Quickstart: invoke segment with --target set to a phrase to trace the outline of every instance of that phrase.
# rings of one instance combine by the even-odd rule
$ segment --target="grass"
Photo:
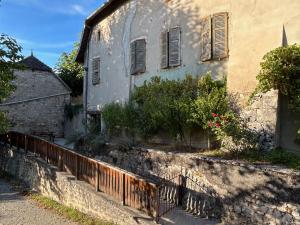
[[[76,222],[81,225],[116,225],[116,224],[102,220],[94,218],[79,211],[73,208],[68,207],[61,204],[55,201],[43,196],[39,194],[28,194],[27,197],[32,200],[36,202],[42,207],[51,210],[60,215],[74,222]]]
[[[213,150],[201,153],[201,155],[212,157],[217,157],[225,159],[236,159],[250,161],[248,162],[260,163],[264,162],[276,165],[283,165],[289,168],[294,169],[300,170],[300,157],[297,155],[293,153],[287,152],[286,150],[282,149],[275,149],[267,153],[263,153],[258,151],[253,151],[233,152],[225,152],[221,150]]]

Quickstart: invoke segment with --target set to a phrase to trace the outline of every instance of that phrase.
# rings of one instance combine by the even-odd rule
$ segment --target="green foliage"
[[[104,107],[101,114],[103,119],[105,122],[107,131],[109,135],[110,136],[119,135],[124,124],[124,109],[122,104],[118,103],[110,103]]]
[[[187,143],[187,137],[191,137],[191,134],[194,129],[208,129],[208,120],[212,118],[211,114],[214,112],[224,113],[230,110],[225,85],[225,81],[213,81],[209,73],[200,78],[198,77],[187,76],[182,80],[163,80],[159,77],[154,77],[149,81],[144,82],[143,86],[136,87],[129,102],[125,104],[112,103],[105,106],[102,112],[102,115],[107,127],[108,132],[111,136],[120,134],[121,130],[126,130],[131,136],[133,140],[137,135],[147,140],[160,132],[164,132],[168,134],[176,140]]]
[[[81,64],[80,64],[76,62],[75,61],[76,56],[79,45],[80,44],[76,43],[71,53],[63,53],[60,58],[56,66],[56,70],[58,74],[69,87],[71,88],[72,92],[72,96],[76,97],[81,95],[83,91],[83,80],[84,70]]]
[[[78,115],[80,111],[84,110],[83,109],[83,105],[82,104],[74,105],[70,103],[71,104],[66,105],[64,110],[66,117],[70,120],[72,120],[74,116]]]
[[[214,120],[213,113],[221,115],[231,111],[230,106],[229,98],[227,94],[225,81],[213,81],[211,76],[207,75],[200,79],[198,84],[200,92],[198,97],[195,102],[195,112],[193,115],[194,120],[202,127],[205,129],[209,129],[208,121]]]
[[[23,68],[17,63],[23,58],[21,54],[21,47],[17,44],[16,40],[4,34],[1,34],[0,37],[0,103],[4,101],[11,93],[15,88],[11,81],[14,79],[13,69],[21,69]],[[3,112],[0,112],[0,133],[1,133],[5,132],[8,127],[8,125],[7,121]]]
[[[213,120],[209,121],[208,125],[217,138],[218,140],[222,142],[223,146],[227,151],[236,152],[246,152],[250,150],[252,151],[258,149],[257,143],[258,139],[258,134],[256,131],[249,129],[247,125],[237,114],[232,111],[229,111],[222,115],[214,113],[212,114]]]
[[[300,108],[300,45],[295,44],[290,46],[277,48],[269,52],[263,57],[263,61],[261,63],[261,69],[257,77],[259,83],[256,89],[255,93],[264,93],[269,91],[273,89],[279,89],[280,93],[286,96],[289,96],[291,103],[295,108]]]
[[[265,159],[273,164],[279,164],[288,166],[289,168],[300,169],[300,157],[292,153],[286,151],[282,149],[277,149],[273,150],[268,154],[265,157]]]
[[[296,44],[288,46],[277,48],[269,52],[263,57],[263,61],[261,63],[261,69],[257,77],[259,83],[255,91],[252,95],[250,99],[251,99],[257,94],[262,92],[263,93],[267,92],[273,89],[278,89],[281,94],[289,97],[290,107],[296,111],[296,112],[300,112],[300,45]]]
[[[296,143],[300,144],[300,127],[297,132],[296,139]]]

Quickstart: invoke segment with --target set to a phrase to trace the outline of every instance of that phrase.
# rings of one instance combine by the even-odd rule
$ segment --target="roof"
[[[24,65],[26,69],[29,69],[37,71],[42,71],[51,73],[62,85],[66,88],[68,92],[72,92],[70,87],[57,75],[55,74],[51,68],[42,62],[34,56],[31,53],[31,56],[27,57],[19,62],[23,67]]]
[[[26,68],[39,71],[43,71],[52,72],[52,69],[48,66],[32,55],[28,57],[27,57],[21,61],[20,60],[20,64],[24,65]]]
[[[78,52],[75,60],[80,63],[84,63],[84,54],[86,50],[88,42],[90,37],[90,33],[92,29],[93,25],[101,21],[110,15],[117,9],[124,4],[130,0],[109,0],[99,8],[88,17],[85,21],[84,28],[82,33],[81,40]]]

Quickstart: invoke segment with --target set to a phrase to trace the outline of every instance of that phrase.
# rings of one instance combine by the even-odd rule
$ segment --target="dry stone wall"
[[[187,182],[186,186],[188,190],[183,206],[187,211],[200,216],[220,217],[224,224],[228,225],[232,224],[237,225],[245,224],[253,225],[257,224],[261,225],[280,224],[293,225],[300,224],[300,173],[292,170],[266,165],[253,165],[242,162],[205,158],[193,154],[167,153],[154,150],[138,149],[126,152],[122,152],[117,150],[111,151],[108,155],[98,156],[103,160],[144,176],[153,176],[162,177],[168,174],[173,174],[180,173],[197,181],[198,185],[194,185],[194,182]]]
[[[8,173],[24,182],[30,188],[39,192],[43,195],[63,204],[77,209],[82,212],[121,225],[155,225],[151,218],[136,210],[123,206],[119,203],[116,202],[106,195],[95,191],[93,187],[82,181],[76,180],[74,176],[69,175],[63,172],[57,172],[57,168],[49,165],[42,160],[29,153],[26,155],[22,152],[11,149],[1,149],[0,160],[0,168]]]

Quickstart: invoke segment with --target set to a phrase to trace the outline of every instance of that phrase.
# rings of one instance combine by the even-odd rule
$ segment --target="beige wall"
[[[257,83],[255,78],[259,70],[259,63],[266,52],[281,45],[283,25],[285,26],[288,43],[300,43],[300,0],[288,0],[284,2],[277,0],[246,1],[242,0],[213,0],[209,1],[201,0],[173,0],[169,1],[161,0],[133,0],[124,5],[111,15],[94,27],[94,33],[91,38],[89,52],[89,69],[93,57],[101,56],[101,84],[93,86],[91,82],[91,68],[89,73],[88,105],[90,109],[100,108],[106,103],[117,100],[122,101],[128,99],[130,87],[141,84],[152,76],[159,75],[165,78],[183,78],[187,73],[196,75],[211,71],[214,77],[221,77],[228,74],[228,86],[230,91],[246,93],[251,92]],[[212,61],[204,63],[200,62],[200,21],[203,17],[224,11],[229,12],[229,59],[221,61]],[[160,70],[160,64],[161,51],[160,44],[160,35],[162,31],[179,25],[182,30],[182,65],[176,69]],[[146,68],[146,73],[130,77],[130,43],[137,38],[145,38],[147,43]],[[97,43],[96,34],[99,28],[101,32],[101,41]]]

